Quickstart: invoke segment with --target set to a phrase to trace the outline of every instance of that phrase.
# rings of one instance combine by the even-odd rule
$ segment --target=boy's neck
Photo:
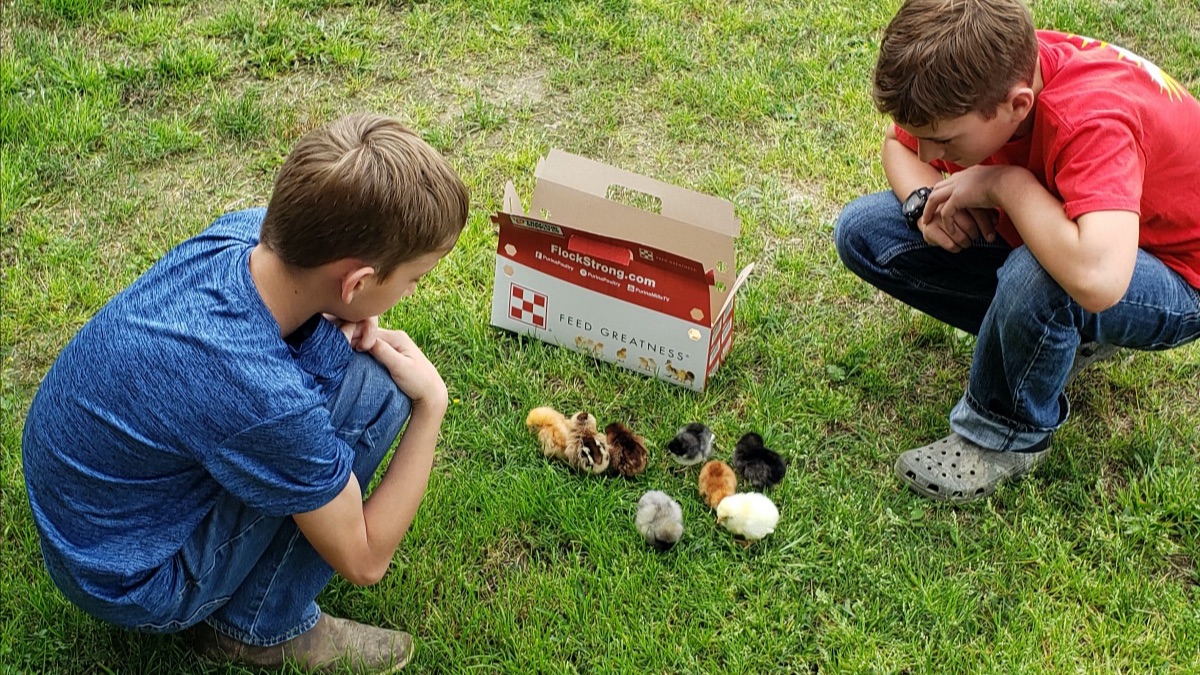
[[[296,330],[310,318],[322,311],[323,302],[310,276],[289,267],[273,252],[260,243],[252,250],[249,262],[250,274],[256,289],[268,310],[279,324],[281,337],[286,337]]]

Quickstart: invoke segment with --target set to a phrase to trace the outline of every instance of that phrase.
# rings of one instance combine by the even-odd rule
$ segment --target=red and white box
[[[511,181],[507,184],[502,209],[491,218],[499,227],[490,324],[571,349],[701,392],[732,347],[734,299],[753,267],[752,263],[736,274],[734,240],[741,228],[731,203],[554,149],[536,167],[534,193],[527,213]],[[637,195],[637,203],[652,202],[661,208],[652,211],[609,198],[613,191]]]

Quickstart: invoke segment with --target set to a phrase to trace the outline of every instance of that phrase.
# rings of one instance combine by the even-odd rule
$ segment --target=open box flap
[[[507,213],[523,216],[526,214],[519,196],[512,181],[508,181],[505,186],[502,210]]]
[[[732,238],[740,234],[740,222],[735,216],[733,204],[722,199],[669,184],[664,182],[553,148],[548,155],[539,162],[535,170],[535,176],[538,182],[546,181],[607,200],[609,187],[618,186],[659,198],[663,217],[669,218]],[[535,186],[535,201],[538,192]]]
[[[720,309],[714,316],[719,317],[724,314],[732,303],[739,289],[745,282],[755,267],[755,263],[750,263],[744,268],[739,273],[736,279],[732,285],[728,290],[728,295]]]

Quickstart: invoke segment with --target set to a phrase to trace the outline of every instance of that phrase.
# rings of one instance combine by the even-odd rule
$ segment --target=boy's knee
[[[899,206],[892,192],[883,192],[864,196],[852,201],[844,207],[835,225],[833,234],[836,251],[844,264],[851,269],[861,268],[859,261],[875,259],[874,249],[881,230],[893,227],[895,218],[889,216],[899,217]]]
[[[385,367],[368,354],[359,353],[355,355],[356,363],[352,363],[352,367],[356,366],[364,371],[362,384],[359,390],[358,404],[367,410],[377,410],[378,414],[375,419],[381,421],[391,419],[406,420],[411,411],[411,399],[397,385]]]
[[[1020,246],[1012,252],[998,271],[998,285],[994,304],[998,304],[1001,310],[1014,315],[1028,318],[1042,313],[1047,309],[1062,307],[1065,302],[1070,302],[1070,296],[1046,270],[1026,246]]]
[[[862,200],[857,200],[847,205],[842,211],[835,225],[833,234],[836,251],[843,264],[850,265],[856,257],[855,252],[861,250],[863,239],[860,235],[863,228],[865,209],[858,203]]]
[[[346,369],[341,386],[330,402],[333,425],[345,434],[355,435],[380,426],[394,428],[393,437],[410,414],[412,405],[409,397],[399,389],[385,367],[367,353],[355,353]]]

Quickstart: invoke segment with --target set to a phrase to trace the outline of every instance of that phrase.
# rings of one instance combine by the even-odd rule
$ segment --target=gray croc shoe
[[[1096,363],[1113,357],[1121,348],[1116,345],[1088,342],[1080,345],[1076,351],[1072,367],[1065,383],[1070,384],[1082,371]]]
[[[1048,454],[1048,449],[1037,452],[1003,452],[986,450],[956,433],[926,446],[906,451],[900,455],[894,466],[896,476],[918,493],[935,500],[963,503],[987,497],[1002,483],[1026,474],[1042,462]]]

